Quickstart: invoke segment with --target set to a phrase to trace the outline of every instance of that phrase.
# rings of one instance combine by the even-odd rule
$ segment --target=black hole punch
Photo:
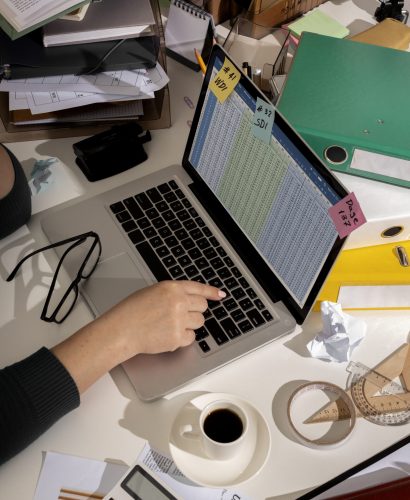
[[[384,230],[381,234],[382,237],[384,238],[388,238],[396,236],[402,232],[404,228],[402,227],[404,226],[393,226]]]
[[[324,150],[324,156],[327,161],[333,164],[339,164],[343,163],[347,160],[348,156],[348,154],[346,150],[342,147],[337,145],[333,145],[328,147]]]
[[[144,131],[138,123],[134,122],[129,123],[113,126],[109,130],[105,131],[73,144],[73,148],[76,155],[76,162],[88,180],[92,182],[120,173],[145,161],[148,157],[142,145],[152,139],[149,131]]]

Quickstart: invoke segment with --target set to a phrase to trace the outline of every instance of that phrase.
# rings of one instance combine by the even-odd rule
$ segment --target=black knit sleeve
[[[47,348],[43,348],[27,358],[10,366],[0,370],[0,464],[7,460],[27,446],[60,418],[79,405],[80,401],[79,393],[76,384],[66,369],[54,355]]]

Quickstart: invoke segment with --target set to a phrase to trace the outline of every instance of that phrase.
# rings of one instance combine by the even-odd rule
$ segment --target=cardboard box
[[[254,23],[265,26],[279,26],[311,10],[327,0],[277,0],[272,2],[272,0],[254,0],[250,6],[246,17],[254,22]]]

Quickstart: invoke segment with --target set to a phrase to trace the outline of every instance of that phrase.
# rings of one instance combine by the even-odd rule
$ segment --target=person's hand
[[[195,337],[194,331],[204,324],[203,312],[208,308],[207,300],[218,300],[225,297],[225,293],[211,286],[192,281],[165,281],[135,292],[98,318],[87,325],[63,342],[53,348],[53,352],[67,369],[75,381],[81,394],[85,390],[104,374],[120,363],[140,353],[156,353],[174,350],[192,343]]]
[[[117,336],[124,360],[138,353],[157,353],[167,351],[172,351],[180,347],[186,346],[193,342],[195,338],[194,331],[204,325],[204,318],[203,314],[208,307],[208,300],[219,300],[226,295],[216,288],[193,281],[163,281],[147,288],[137,291],[105,313],[98,321],[104,324],[104,330],[109,326],[112,335]]]

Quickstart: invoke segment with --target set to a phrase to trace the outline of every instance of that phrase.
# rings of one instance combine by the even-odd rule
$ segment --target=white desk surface
[[[84,394],[80,407],[63,418],[25,450],[0,468],[0,497],[9,500],[28,500],[33,496],[41,466],[44,451],[54,451],[103,460],[110,459],[130,464],[135,460],[146,440],[160,450],[167,452],[167,438],[173,419],[181,407],[194,396],[205,391],[234,393],[246,399],[263,413],[269,424],[272,440],[272,449],[267,463],[257,476],[237,488],[254,499],[295,498],[303,492],[328,480],[409,434],[410,426],[380,427],[360,418],[352,435],[345,443],[331,450],[314,450],[297,443],[287,434],[285,413],[288,395],[303,381],[324,380],[344,387],[347,379],[346,364],[327,363],[310,357],[305,345],[321,330],[320,314],[311,313],[304,325],[293,333],[185,387],[176,393],[152,403],[140,402],[120,367],[101,379]],[[10,147],[26,168],[32,167],[34,159],[53,156],[59,158],[86,189],[85,197],[105,190],[180,160],[188,131],[187,121],[192,118],[193,112],[183,101],[187,95],[195,104],[202,76],[170,60],[168,70],[171,80],[172,128],[154,131],[152,141],[145,146],[149,158],[144,164],[112,178],[89,184],[75,165],[72,145],[78,138],[10,144]],[[50,347],[68,336],[93,317],[87,307],[81,300],[67,321],[61,326],[44,323],[39,319],[44,291],[39,280],[27,281],[25,290],[3,280],[10,266],[17,260],[18,246],[12,236],[0,243],[0,351],[0,366],[4,366],[24,357],[43,345]],[[353,358],[372,367],[409,338],[410,316],[408,311],[370,311],[351,313],[367,321],[368,331],[362,343],[354,350]],[[41,213],[32,217],[28,227],[38,246],[46,242],[39,226]],[[374,4],[367,11],[373,11]]]

